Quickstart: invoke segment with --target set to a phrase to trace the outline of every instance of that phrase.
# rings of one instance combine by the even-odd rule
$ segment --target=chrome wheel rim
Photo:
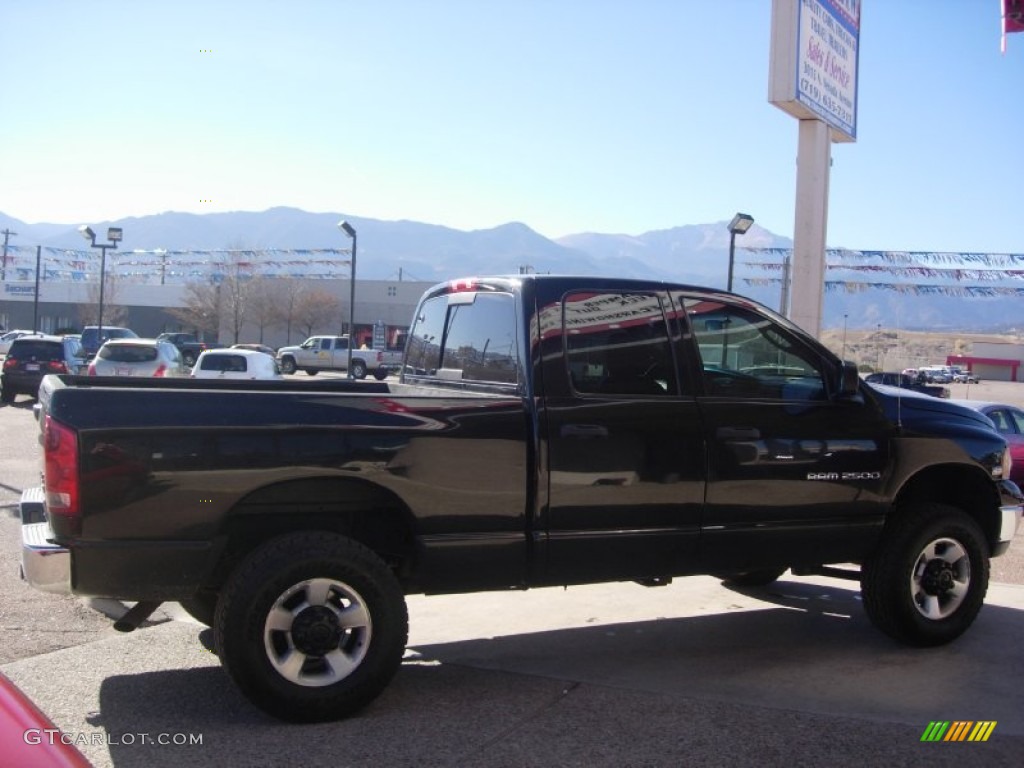
[[[306,687],[318,687],[330,685],[344,679],[357,669],[368,651],[372,632],[372,622],[366,602],[351,586],[337,580],[321,578],[301,582],[291,587],[279,596],[268,613],[264,627],[264,641],[267,657],[274,669],[287,681]]]
[[[971,567],[969,555],[961,543],[951,538],[939,538],[926,545],[917,558],[911,576],[911,591],[913,602],[920,615],[930,620],[943,620],[956,612],[966,598],[970,585]]]

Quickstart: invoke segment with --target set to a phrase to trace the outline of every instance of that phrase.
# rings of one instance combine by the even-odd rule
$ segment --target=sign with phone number
[[[839,2],[832,0],[801,0],[799,14],[799,38],[797,84],[797,100],[835,128],[851,138],[856,138],[856,111],[859,32],[859,3]]]

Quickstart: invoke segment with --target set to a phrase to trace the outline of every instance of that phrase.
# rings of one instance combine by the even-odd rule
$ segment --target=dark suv
[[[81,336],[81,343],[84,355],[91,359],[97,352],[104,342],[110,339],[131,338],[138,338],[137,334],[130,329],[117,326],[102,326],[102,338],[98,326],[88,325],[83,328]]]
[[[46,335],[29,335],[15,339],[7,354],[0,377],[0,401],[11,404],[18,394],[27,394],[35,399],[43,376],[53,373],[84,374],[88,360],[82,356],[80,343],[77,338]]]

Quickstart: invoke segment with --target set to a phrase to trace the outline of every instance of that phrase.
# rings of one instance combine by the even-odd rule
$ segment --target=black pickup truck
[[[218,348],[223,346],[217,343],[210,343],[199,340],[194,334],[181,332],[166,332],[160,334],[157,339],[171,342],[181,353],[183,364],[192,368],[202,351],[212,348]]]
[[[462,592],[628,580],[655,587],[681,575],[715,574],[749,585],[769,583],[786,571],[859,579],[866,611],[880,630],[905,643],[924,647],[952,641],[970,626],[984,602],[991,558],[1005,552],[1020,523],[1022,494],[1010,480],[1007,444],[982,414],[942,400],[908,393],[877,391],[860,380],[855,369],[784,318],[747,299],[719,291],[659,282],[587,277],[518,276],[458,280],[429,289],[415,311],[400,378],[393,382],[222,382],[46,377],[40,396],[45,468],[43,490],[25,492],[23,520],[46,519],[23,525],[23,574],[36,587],[136,602],[118,628],[133,629],[162,601],[179,601],[213,629],[216,650],[229,673],[253,703],[283,720],[312,721],[344,717],[377,696],[398,669],[408,635],[404,594]]]

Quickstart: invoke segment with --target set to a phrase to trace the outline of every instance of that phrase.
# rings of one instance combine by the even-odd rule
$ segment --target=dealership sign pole
[[[769,75],[769,101],[799,120],[799,132],[790,314],[792,320],[815,336],[820,336],[823,302],[831,142],[852,142],[856,140],[857,102],[857,79],[859,55],[860,0],[773,0],[771,51]]]

